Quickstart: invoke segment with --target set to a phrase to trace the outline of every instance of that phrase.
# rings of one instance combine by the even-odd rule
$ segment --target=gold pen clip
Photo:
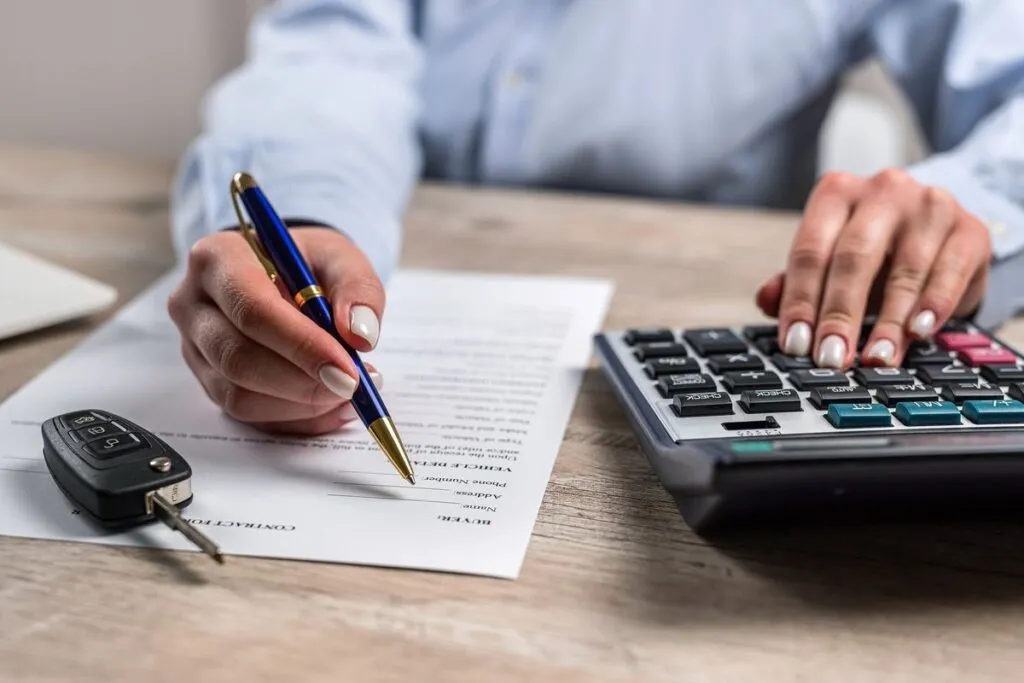
[[[233,176],[230,188],[232,202],[239,221],[240,229],[244,238],[252,249],[271,280],[276,282],[278,275],[276,269],[261,244],[254,227],[246,219],[243,214],[239,199],[244,190],[258,187],[256,182],[249,173],[239,172]]]

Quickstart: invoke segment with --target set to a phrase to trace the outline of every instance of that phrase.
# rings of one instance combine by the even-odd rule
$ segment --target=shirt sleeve
[[[234,173],[245,170],[253,175],[283,218],[312,220],[332,226],[350,237],[367,256],[385,283],[398,261],[402,240],[401,216],[420,172],[421,156],[417,138],[418,88],[422,57],[413,32],[410,3],[400,0],[279,0],[255,17],[249,36],[248,55],[246,63],[214,85],[202,103],[202,134],[189,146],[175,176],[171,199],[171,222],[174,247],[180,256],[201,236],[237,224],[228,186]]]
[[[915,111],[933,155],[908,170],[919,182],[948,190],[963,207],[989,226],[993,245],[993,263],[987,294],[974,319],[980,326],[994,328],[1024,310],[1024,206],[1024,40],[1020,40],[1024,17],[1024,3],[1019,0],[911,0],[882,3],[865,39],[864,49],[875,53],[903,89]]]

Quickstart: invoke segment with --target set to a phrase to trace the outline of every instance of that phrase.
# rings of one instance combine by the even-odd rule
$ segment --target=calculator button
[[[76,434],[82,441],[89,442],[106,437],[125,433],[127,430],[115,422],[105,422],[96,424],[77,430]]]
[[[732,401],[728,394],[721,392],[699,392],[678,395],[673,399],[672,409],[679,417],[689,417],[719,415],[732,414],[734,411]]]
[[[1017,381],[1024,380],[1024,367],[1013,365],[983,365],[980,370],[981,377],[990,382],[996,384],[1006,384]]]
[[[955,354],[932,344],[911,346],[908,350],[903,363],[904,367],[917,368],[926,365],[950,365],[955,359]]]
[[[787,372],[804,369],[812,369],[814,365],[810,358],[805,356],[790,356],[780,353],[772,354],[772,362],[780,371]]]
[[[86,447],[88,451],[98,458],[108,458],[147,446],[136,434],[130,433],[117,433],[90,443]]]
[[[92,411],[81,411],[68,414],[61,418],[65,426],[70,429],[79,429],[86,426],[108,421],[108,417],[98,412]]]
[[[1007,394],[1010,398],[1021,401],[1024,401],[1024,384],[1020,383],[1014,383],[1009,386]]]
[[[826,386],[849,385],[849,380],[844,371],[834,369],[822,368],[811,368],[804,370],[795,370],[790,373],[790,380],[799,390],[809,390],[815,387]]]
[[[760,390],[747,390],[742,393],[739,403],[744,410],[749,413],[788,412],[797,412],[802,410],[800,396],[794,389],[762,389]]]
[[[861,403],[859,404],[833,404],[828,409],[827,418],[836,428],[891,427],[891,416],[888,409],[884,406],[876,403]]]
[[[820,410],[825,410],[831,405],[837,403],[871,403],[871,394],[866,388],[852,385],[844,386],[820,387],[813,390],[809,398],[811,403]]]
[[[888,385],[880,387],[876,393],[876,399],[884,405],[891,407],[902,402],[925,402],[936,401],[938,397],[936,392],[933,388],[911,383],[907,384]]]
[[[1024,423],[1024,403],[1018,400],[967,400],[963,406],[963,415],[976,424],[995,424]]]
[[[683,358],[677,357],[656,359],[647,362],[644,367],[645,374],[651,379],[655,379],[664,375],[673,374],[682,374],[695,372],[699,372],[700,368],[699,364],[694,358],[688,357]]]
[[[778,341],[774,336],[769,338],[762,338],[754,342],[755,345],[761,353],[770,356],[781,351]]]
[[[907,370],[903,368],[887,367],[862,367],[854,370],[854,377],[858,382],[867,387],[876,387],[881,385],[914,383],[914,376]]]
[[[782,388],[781,378],[774,372],[763,370],[751,370],[747,371],[725,373],[722,380],[724,388],[731,393],[739,393],[744,390],[751,389],[759,389]]]
[[[675,340],[673,332],[666,328],[645,328],[641,329],[631,329],[626,331],[623,338],[626,344],[631,346],[640,343],[663,342],[670,342]]]
[[[778,325],[751,325],[743,328],[743,336],[752,341],[756,341],[760,339],[769,338],[777,338],[778,332]]]
[[[684,332],[684,339],[693,346],[697,353],[702,356],[707,356],[715,354],[742,353],[747,351],[747,344],[727,328],[716,328],[714,329],[695,329]]]
[[[738,354],[731,354],[715,355],[708,358],[708,367],[713,373],[720,374],[730,371],[751,370],[758,370],[763,369],[764,365],[760,357],[749,354],[742,353]]]
[[[944,366],[931,365],[920,368],[917,373],[918,378],[929,384],[942,385],[952,382],[976,381],[978,375],[974,373],[972,369],[966,367],[949,365]]]
[[[926,401],[901,402],[896,405],[894,415],[907,426],[933,426],[958,425],[962,422],[960,413],[956,405],[947,401],[930,400]]]
[[[958,351],[969,348],[987,347],[991,346],[992,340],[988,337],[981,334],[969,332],[942,332],[935,337],[940,346],[949,350]]]
[[[969,325],[966,321],[960,320],[948,320],[943,326],[941,332],[966,332],[970,330]]]
[[[685,374],[668,375],[662,378],[656,384],[658,390],[661,395],[667,398],[679,393],[705,391],[713,391],[717,388],[713,379],[708,375],[700,373],[689,373]]]
[[[653,342],[638,344],[634,354],[637,360],[644,361],[654,358],[673,357],[683,357],[687,356],[687,352],[686,348],[683,344],[676,342]]]
[[[1009,350],[1004,348],[987,347],[983,348],[967,348],[959,352],[959,357],[971,366],[979,366],[985,364],[1014,364],[1017,360],[1017,356]]]
[[[994,386],[982,380],[978,379],[972,382],[966,382],[948,383],[943,386],[941,396],[946,400],[960,404],[968,400],[981,400],[998,401],[1004,398],[1002,391],[998,386]]]

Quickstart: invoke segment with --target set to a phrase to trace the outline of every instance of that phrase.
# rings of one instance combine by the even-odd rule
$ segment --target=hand
[[[329,432],[357,417],[350,400],[357,386],[357,373],[351,358],[334,339],[299,311],[282,287],[274,285],[239,232],[222,232],[199,239],[190,251],[186,276],[168,300],[169,314],[181,333],[182,355],[210,398],[230,416],[266,431],[311,434]],[[340,335],[356,350],[367,351],[376,345],[385,298],[381,283],[363,253],[348,238],[333,230],[316,227],[293,228],[292,235],[332,304]],[[368,366],[376,386],[381,384],[380,376]]]
[[[977,310],[988,282],[991,241],[987,228],[943,190],[921,186],[902,170],[886,170],[869,179],[836,173],[825,175],[814,189],[791,247],[786,271],[770,279],[759,290],[756,301],[766,315],[779,318],[779,344],[787,354],[812,357],[817,366],[845,369],[852,363],[865,313],[877,314],[877,320],[864,347],[863,362],[874,365],[899,365],[911,341],[927,339],[951,317],[963,317]]]

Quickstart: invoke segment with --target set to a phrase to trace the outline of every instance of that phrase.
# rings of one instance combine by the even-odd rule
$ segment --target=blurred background
[[[4,19],[0,24],[0,82],[0,145],[63,147],[119,155],[173,164],[198,130],[201,99],[209,85],[244,59],[247,26],[253,14],[269,0],[174,0],[170,2],[142,2],[134,0],[4,0]],[[821,152],[821,169],[867,173],[891,165],[902,165],[919,159],[924,150],[917,130],[900,95],[877,66],[871,63],[851,75],[826,127]]]

